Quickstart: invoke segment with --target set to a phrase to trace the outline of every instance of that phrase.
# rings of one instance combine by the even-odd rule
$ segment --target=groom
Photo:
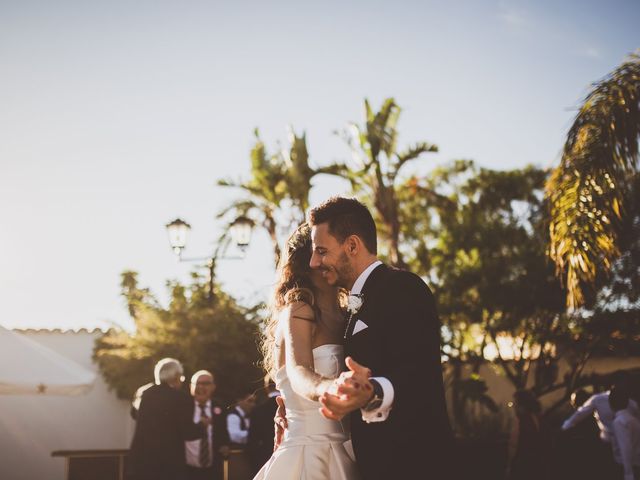
[[[440,354],[440,327],[432,294],[426,284],[416,275],[387,266],[377,259],[376,225],[368,209],[355,199],[333,197],[310,211],[309,223],[312,227],[313,254],[310,263],[311,268],[319,270],[327,282],[350,290],[348,318],[344,343],[348,370],[336,380],[331,390],[334,394],[325,393],[321,398],[323,416],[337,420],[350,414],[351,434],[358,467],[364,479],[453,479],[451,459],[452,435],[445,404]]]

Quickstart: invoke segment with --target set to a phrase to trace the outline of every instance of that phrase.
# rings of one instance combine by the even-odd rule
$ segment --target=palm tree
[[[268,155],[264,144],[260,138],[257,128],[254,132],[256,138],[256,142],[250,153],[251,163],[251,175],[249,181],[218,180],[218,185],[226,187],[233,187],[245,190],[247,197],[235,200],[218,214],[218,218],[231,218],[229,225],[236,218],[243,216],[251,219],[257,225],[266,230],[272,242],[275,262],[277,266],[280,255],[280,248],[277,233],[276,211],[280,206],[286,195],[285,168],[282,162],[276,161]],[[228,243],[229,239],[226,233],[230,230],[225,228],[225,232],[219,240],[221,245]]]
[[[397,139],[398,135],[397,124],[401,110],[392,97],[384,101],[379,112],[374,112],[365,98],[365,124],[363,128],[353,123],[341,135],[349,146],[358,165],[357,169],[353,170],[343,165],[338,174],[349,180],[355,192],[363,191],[365,196],[369,196],[382,225],[381,233],[386,237],[391,263],[400,267],[407,267],[399,248],[401,224],[400,224],[396,181],[400,169],[407,163],[425,153],[438,151],[438,146],[421,141],[401,152],[397,152]]]
[[[254,131],[256,142],[251,152],[251,176],[249,180],[237,182],[226,180],[219,180],[217,185],[240,188],[246,192],[247,196],[234,201],[218,214],[218,218],[229,217],[232,223],[236,217],[245,216],[266,230],[272,242],[276,266],[281,254],[278,235],[282,231],[288,231],[305,221],[305,212],[309,206],[309,196],[313,177],[320,174],[337,174],[341,167],[334,164],[322,167],[312,168],[309,163],[309,155],[306,143],[306,133],[298,136],[290,126],[288,132],[288,148],[279,149],[275,154],[269,155],[257,129]],[[224,233],[220,240],[225,244],[229,240]]]
[[[640,134],[640,56],[632,55],[628,60],[602,80],[596,83],[582,105],[568,134],[560,164],[552,173],[546,187],[546,193],[551,208],[550,239],[550,256],[556,264],[558,274],[562,276],[568,290],[567,301],[569,308],[577,308],[585,303],[585,287],[593,287],[598,273],[610,271],[613,262],[620,252],[620,234],[629,211],[634,190],[635,178],[638,174],[638,138]]]
[[[309,163],[309,156],[306,143],[306,133],[299,137],[290,125],[288,129],[289,145],[289,149],[281,149],[280,156],[285,167],[285,180],[287,187],[287,196],[294,208],[293,218],[296,220],[298,225],[304,222],[306,212],[309,207],[309,197],[312,186],[312,180],[315,176],[323,174],[337,175],[343,171],[343,166],[339,164],[333,163],[326,166],[312,168]]]

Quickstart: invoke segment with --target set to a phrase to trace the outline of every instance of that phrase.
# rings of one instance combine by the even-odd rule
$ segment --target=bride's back
[[[342,343],[345,325],[344,314],[337,304],[317,307],[313,307],[305,302],[300,301],[289,305],[278,313],[278,323],[275,335],[275,353],[274,357],[276,370],[284,367],[286,362],[285,358],[286,356],[283,326],[286,322],[287,317],[293,317],[312,324],[312,331],[311,346],[315,361],[315,349],[327,345],[337,345],[341,347]]]

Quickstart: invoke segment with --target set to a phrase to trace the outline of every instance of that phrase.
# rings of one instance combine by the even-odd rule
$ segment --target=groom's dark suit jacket
[[[351,414],[352,439],[357,463],[364,480],[381,479],[395,479],[432,478],[436,480],[453,478],[451,460],[452,434],[447,414],[443,386],[440,351],[440,326],[432,293],[419,276],[381,264],[371,272],[362,290],[364,303],[358,312],[351,317],[347,328],[345,344],[346,354],[372,370],[373,376],[386,377],[394,386],[394,399],[392,409],[386,422],[365,423],[359,410]],[[368,327],[353,335],[354,326],[359,319]]]

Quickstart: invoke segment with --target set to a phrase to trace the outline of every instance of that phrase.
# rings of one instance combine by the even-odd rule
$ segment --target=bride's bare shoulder
[[[304,301],[296,301],[287,305],[281,310],[280,315],[280,319],[290,320],[293,319],[299,319],[309,321],[315,321],[315,312],[312,306],[308,303]]]

